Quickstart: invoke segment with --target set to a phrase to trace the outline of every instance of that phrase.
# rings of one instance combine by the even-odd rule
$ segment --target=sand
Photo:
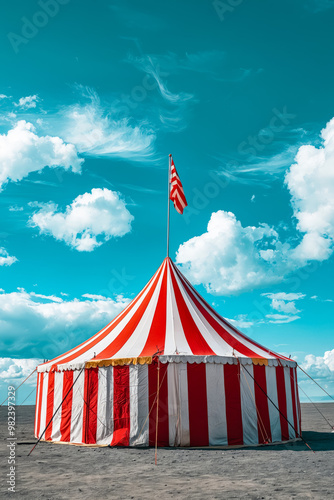
[[[316,453],[310,452],[302,442],[283,445],[237,449],[158,449],[158,466],[154,465],[154,449],[88,448],[46,443],[40,443],[30,457],[26,457],[34,442],[33,433],[34,406],[17,408],[16,485],[15,498],[49,500],[106,498],[121,499],[150,499],[161,500],[175,497],[197,499],[272,499],[311,498],[315,499],[334,498],[334,433],[311,404],[302,404],[302,411],[304,436]],[[1,499],[13,497],[13,493],[7,491],[6,478],[8,463],[6,408],[0,408],[0,432]],[[317,405],[334,425],[334,403]]]

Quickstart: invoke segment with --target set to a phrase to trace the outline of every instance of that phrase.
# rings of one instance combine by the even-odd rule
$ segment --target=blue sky
[[[98,331],[141,290],[166,255],[166,193],[168,154],[172,152],[189,204],[182,217],[172,209],[170,254],[204,297],[252,338],[282,353],[291,354],[328,389],[334,392],[333,297],[334,186],[333,179],[334,149],[333,42],[334,1],[301,0],[276,2],[208,2],[98,1],[58,0],[43,2],[17,0],[6,7],[0,21],[1,46],[0,105],[0,263],[1,387],[4,391],[8,380],[21,381],[36,361],[57,355]],[[301,379],[303,389],[316,399],[323,396],[316,388]],[[30,392],[29,387],[18,392],[22,401]]]

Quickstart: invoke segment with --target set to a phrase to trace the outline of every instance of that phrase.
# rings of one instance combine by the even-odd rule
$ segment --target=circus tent
[[[48,441],[92,445],[131,446],[179,446],[251,445],[292,440],[298,438],[301,432],[300,410],[295,362],[260,345],[247,337],[221,316],[204,300],[168,256],[145,287],[120,314],[94,336],[68,352],[39,366],[35,424],[35,436]]]

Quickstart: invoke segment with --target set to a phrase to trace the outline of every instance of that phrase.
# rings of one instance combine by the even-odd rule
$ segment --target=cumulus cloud
[[[301,367],[310,375],[314,378],[331,378],[334,382],[334,349],[326,351],[323,356],[316,356],[312,354],[306,355],[304,360],[301,364]]]
[[[63,241],[69,246],[79,251],[91,251],[105,242],[114,237],[121,237],[131,231],[131,223],[134,218],[127,209],[125,203],[120,196],[120,193],[112,191],[106,188],[102,189],[98,188],[79,196],[68,206],[64,212],[60,211],[57,205],[52,203],[43,204],[39,204],[40,209],[31,216],[29,220],[29,225],[38,228],[40,233],[52,236],[59,241]]]
[[[291,201],[295,218],[297,222],[293,247],[289,241],[283,241],[278,234],[279,228],[271,227],[266,224],[244,227],[231,212],[218,211],[212,214],[206,232],[187,241],[180,246],[177,253],[177,261],[195,284],[203,283],[209,292],[217,294],[233,294],[280,282],[290,274],[314,261],[324,261],[332,255],[334,247],[334,117],[321,132],[322,146],[303,145],[299,149],[294,163],[286,173],[285,182],[291,195]],[[298,312],[295,306],[284,299],[276,297],[274,307],[277,311],[294,314]]]
[[[334,117],[321,132],[322,146],[305,145],[300,147],[294,163],[286,174],[285,181],[290,192],[294,215],[297,220],[297,229],[304,235],[301,241],[294,251],[292,257],[299,262],[307,262],[311,260],[323,261],[329,258],[333,251],[334,245],[334,177],[333,173],[334,151]]]
[[[152,155],[154,151],[155,134],[151,126],[143,120],[141,123],[133,123],[129,116],[121,116],[119,109],[115,108],[105,109],[102,105],[98,96],[94,90],[78,86],[80,90],[87,102],[83,103],[79,103],[66,107],[62,110],[60,123],[57,130],[62,137],[68,142],[74,144],[80,153],[93,156],[115,156],[135,160],[139,160]]]
[[[39,100],[38,96],[36,95],[30,95],[32,96],[28,96],[20,98],[18,103],[14,103],[15,106],[18,107],[25,109],[36,108],[36,105]]]
[[[63,300],[60,296],[58,301],[54,295],[49,296],[41,294],[29,293],[22,288],[15,292],[0,294],[0,327],[1,331],[0,346],[0,351],[5,357],[21,356],[25,358],[33,358],[50,359],[73,347],[88,338],[109,322],[129,303],[129,299],[119,295],[114,298],[106,298],[94,300],[84,299]]]
[[[232,212],[219,211],[212,214],[205,233],[189,240],[180,246],[177,253],[176,260],[195,284],[203,283],[209,293],[228,295],[279,282],[284,277],[278,270],[284,267],[285,255],[288,249],[288,245],[282,245],[276,231],[266,224],[243,227]]]
[[[262,296],[266,296],[271,299],[271,305],[272,309],[288,314],[297,314],[301,311],[296,308],[295,301],[305,298],[305,294],[299,293],[291,293],[280,292],[276,293],[263,293]]]
[[[14,256],[10,256],[4,247],[0,247],[0,266],[11,266],[13,263],[17,262],[17,258]]]
[[[35,369],[37,365],[44,361],[41,359],[31,359],[33,358],[26,359],[4,358],[0,358],[0,379],[5,382],[10,382],[17,381],[17,379],[26,378]],[[35,379],[32,377],[26,382],[35,384]]]
[[[67,170],[71,169],[74,172],[80,172],[83,160],[78,157],[76,149],[74,145],[64,143],[64,141],[58,137],[44,136],[38,136],[35,132],[35,128],[31,123],[21,120],[6,134],[0,134],[0,189],[9,181],[17,182],[21,180],[31,172],[41,171],[46,166],[52,168],[61,167]]]

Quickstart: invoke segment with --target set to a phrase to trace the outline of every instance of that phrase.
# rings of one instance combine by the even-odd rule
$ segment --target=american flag
[[[170,196],[170,200],[173,200],[174,206],[178,213],[183,214],[183,209],[187,206],[187,202],[184,193],[183,187],[177,172],[175,166],[173,159],[171,157],[171,176],[170,181],[171,185]]]

